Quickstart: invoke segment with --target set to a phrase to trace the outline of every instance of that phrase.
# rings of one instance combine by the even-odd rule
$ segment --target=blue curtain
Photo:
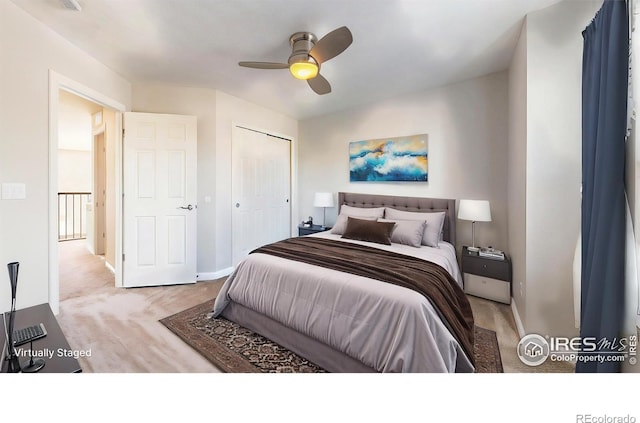
[[[583,31],[582,130],[582,171],[583,185],[582,208],[582,257],[581,336],[612,341],[621,338],[624,306],[625,228],[625,144],[627,104],[629,46],[629,16],[626,2],[619,0],[605,0],[603,5],[587,28]],[[620,362],[606,361],[606,349],[596,353],[583,351],[576,367],[576,372],[619,372]]]

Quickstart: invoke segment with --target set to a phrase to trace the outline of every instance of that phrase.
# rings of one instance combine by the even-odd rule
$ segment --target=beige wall
[[[507,188],[508,80],[506,71],[430,90],[397,97],[351,110],[302,121],[300,125],[299,160],[299,210],[297,220],[310,215],[321,222],[323,209],[313,208],[313,196],[316,191],[338,192],[343,191],[444,198],[486,199],[491,202],[492,223],[476,223],[476,244],[507,249]],[[352,141],[409,135],[428,133],[429,183],[350,183],[348,149]],[[457,230],[458,246],[471,244],[471,222],[458,221]],[[334,223],[337,211],[336,208],[326,210],[328,226]]]
[[[512,97],[510,155],[521,157],[521,148],[526,147],[526,165],[520,169],[512,162],[508,178],[522,187],[523,175],[525,182],[525,210],[511,209],[510,214],[515,220],[510,236],[518,262],[522,265],[522,254],[525,258],[526,268],[518,267],[514,289],[517,298],[516,305],[526,333],[559,336],[576,336],[578,332],[574,325],[573,302],[573,256],[580,228],[581,140],[581,99],[582,31],[594,16],[603,1],[565,1],[527,16],[524,36],[522,36],[510,69]],[[522,99],[517,98],[515,91],[521,92],[526,98],[526,139],[522,140]],[[513,207],[523,206],[515,186],[509,193],[517,200]],[[518,225],[524,214],[526,223],[524,248],[521,229]],[[526,59],[522,57],[522,44],[526,45]],[[518,294],[521,282],[523,295]]]
[[[526,205],[527,131],[527,25],[525,19],[509,70],[509,128],[508,161],[508,249],[512,264],[512,295],[521,323],[526,326],[526,271],[527,267],[526,256]]]
[[[92,147],[92,131],[93,127],[92,120],[92,115],[97,112],[102,110],[102,106],[84,99],[78,96],[60,89],[59,96],[58,121],[58,148],[68,150],[79,150],[90,151]]]
[[[24,12],[8,0],[0,0],[0,113],[0,182],[17,182],[26,184],[27,199],[23,200],[0,200],[0,264],[18,260],[21,264],[17,304],[19,308],[47,302],[49,298],[48,248],[49,240],[48,216],[49,212],[49,70],[54,71],[93,89],[128,106],[130,102],[130,83],[77,48]],[[0,283],[0,310],[8,310],[10,306],[10,292],[8,284]]]

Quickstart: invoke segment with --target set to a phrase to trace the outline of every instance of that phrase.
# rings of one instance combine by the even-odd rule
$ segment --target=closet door
[[[251,251],[260,246],[290,237],[291,219],[290,191],[291,187],[291,141],[283,138],[236,126],[233,131],[232,151],[232,258],[234,267]]]

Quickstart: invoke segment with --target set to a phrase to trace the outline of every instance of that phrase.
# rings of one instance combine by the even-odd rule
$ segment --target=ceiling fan
[[[353,41],[352,35],[348,27],[344,26],[334,30],[318,40],[314,34],[309,32],[298,32],[291,35],[290,40],[292,51],[287,63],[261,62],[244,61],[239,63],[240,66],[259,69],[288,69],[296,79],[306,80],[313,91],[320,95],[331,93],[331,85],[320,73],[320,65],[343,52]]]

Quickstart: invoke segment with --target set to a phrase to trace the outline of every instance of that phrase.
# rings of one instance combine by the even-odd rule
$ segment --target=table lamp
[[[334,207],[333,194],[329,192],[330,193],[324,192],[315,193],[314,202],[314,207],[323,207],[323,222],[321,228],[325,230],[326,207]]]
[[[477,221],[488,222],[492,220],[491,218],[490,205],[489,201],[483,200],[473,200],[461,199],[460,201],[457,219],[472,221],[472,247],[467,247],[469,251],[479,251],[479,248],[475,246],[475,224]]]

